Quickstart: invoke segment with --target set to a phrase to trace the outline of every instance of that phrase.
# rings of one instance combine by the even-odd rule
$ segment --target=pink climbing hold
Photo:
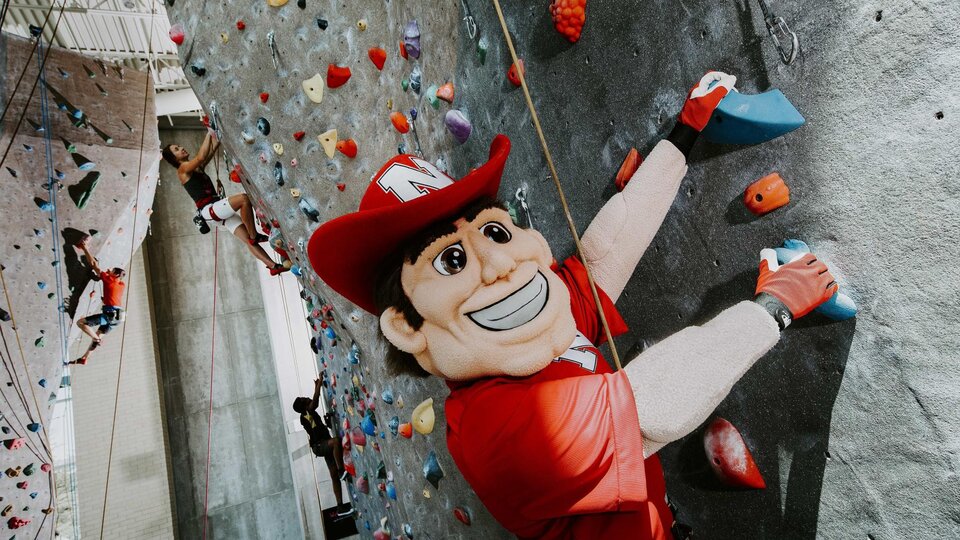
[[[360,427],[356,425],[353,429],[350,434],[351,442],[356,445],[361,447],[366,445],[366,436]]]
[[[17,529],[27,525],[31,522],[30,521],[17,517],[12,517],[7,521],[8,528],[13,529]]]
[[[185,34],[182,25],[178,23],[172,26],[169,31],[169,36],[172,41],[178,46],[182,45],[185,38]]]
[[[737,428],[724,418],[717,417],[709,426],[704,433],[704,448],[709,462],[718,478],[726,484],[736,487],[759,489],[764,489],[766,484],[747,446]]]
[[[21,448],[24,444],[24,438],[14,438],[8,439],[3,441],[5,447],[9,450],[15,450]]]
[[[41,470],[44,472],[50,472],[51,468],[51,466],[49,463],[45,463],[41,465]]]
[[[28,483],[27,481],[24,481],[17,483],[16,486],[18,489],[23,489],[23,490],[27,489],[28,485]]]

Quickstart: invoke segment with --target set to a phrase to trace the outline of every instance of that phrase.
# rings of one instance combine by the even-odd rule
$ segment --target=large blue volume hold
[[[757,95],[746,95],[733,91],[721,100],[712,117],[702,133],[709,140],[716,143],[748,145],[761,143],[774,139],[798,128],[806,122],[803,117],[780,90],[775,89]]]

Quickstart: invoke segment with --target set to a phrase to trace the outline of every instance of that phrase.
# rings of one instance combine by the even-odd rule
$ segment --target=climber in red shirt
[[[710,71],[689,93],[675,129],[655,147],[622,191],[605,204],[582,236],[582,255],[557,263],[541,233],[515,225],[502,204],[494,201],[510,149],[509,139],[499,134],[492,142],[488,161],[456,182],[425,159],[408,155],[393,157],[372,179],[357,212],[323,223],[311,238],[307,251],[317,275],[336,291],[369,313],[380,314],[380,330],[392,346],[385,361],[392,371],[445,379],[451,391],[445,402],[448,450],[462,473],[495,519],[520,538],[627,538],[664,540],[671,537],[672,515],[665,501],[665,487],[656,451],[691,432],[707,418],[745,372],[778,342],[781,330],[831,297],[838,288],[825,264],[810,253],[781,267],[765,252],[754,297],[734,305],[701,326],[689,326],[643,352],[614,374],[595,346],[603,341],[598,309],[586,278],[586,264],[594,275],[602,308],[614,336],[627,330],[614,305],[670,207],[687,169],[686,157],[720,100],[733,88],[736,78]]]
[[[103,285],[102,307],[101,313],[88,316],[80,319],[77,324],[84,333],[91,337],[92,341],[86,352],[80,358],[68,363],[82,365],[86,364],[89,354],[101,345],[103,335],[109,332],[123,321],[124,311],[122,307],[126,284],[123,280],[125,272],[122,268],[116,267],[108,271],[103,271],[99,266],[97,260],[90,251],[88,245],[89,238],[85,238],[78,246],[83,252],[88,263]]]

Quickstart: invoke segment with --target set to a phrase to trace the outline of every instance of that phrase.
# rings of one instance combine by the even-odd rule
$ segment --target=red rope
[[[204,512],[203,539],[206,540],[207,534],[209,479],[211,450],[212,430],[213,400],[213,391],[215,354],[217,287],[218,257],[218,228],[216,228],[214,238],[214,271],[213,292],[214,290],[212,324],[210,378],[208,415],[208,443],[206,461],[206,473],[204,503]]]

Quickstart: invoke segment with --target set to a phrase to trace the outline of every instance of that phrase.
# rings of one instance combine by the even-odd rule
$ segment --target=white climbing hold
[[[273,149],[275,153],[279,156],[282,156],[284,152],[284,148],[282,144],[280,143],[274,143],[273,145]]]
[[[333,158],[336,150],[336,145],[338,141],[337,129],[332,129],[321,134],[317,137],[328,158]]]
[[[313,77],[302,82],[302,88],[309,99],[314,103],[322,103],[325,83],[325,78],[319,73]]]

